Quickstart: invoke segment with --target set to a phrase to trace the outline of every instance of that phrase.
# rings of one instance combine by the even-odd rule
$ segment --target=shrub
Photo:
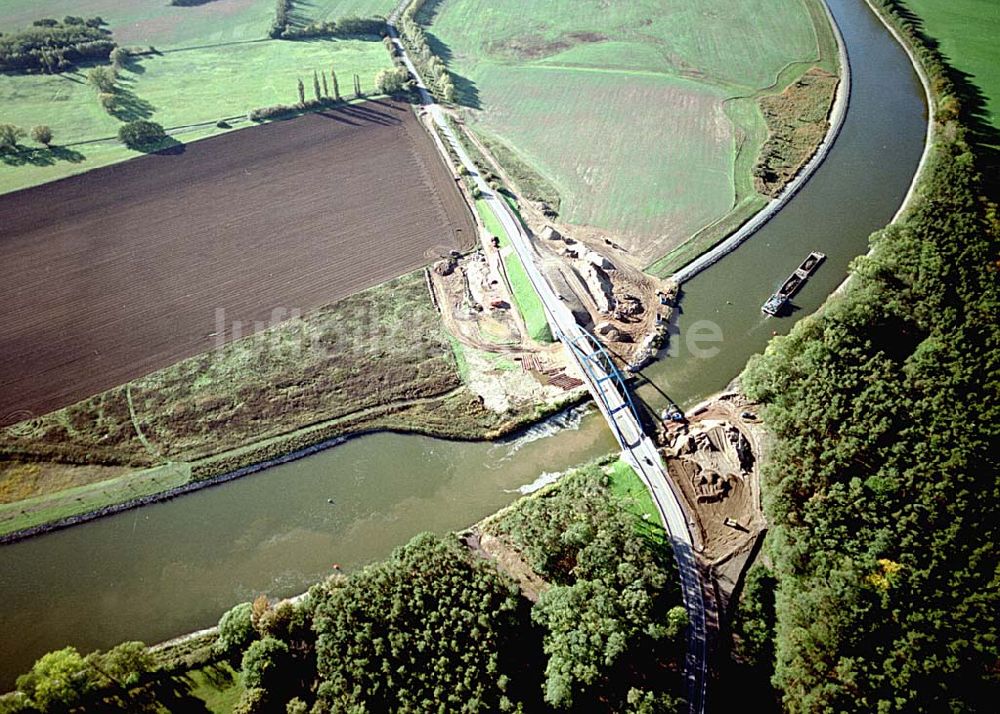
[[[256,636],[252,623],[252,607],[250,603],[241,603],[228,611],[221,617],[218,625],[219,633],[214,649],[219,656],[229,655],[242,650],[254,640]]]
[[[157,123],[145,120],[136,120],[125,124],[119,129],[118,136],[123,143],[130,148],[143,148],[159,142],[167,137],[163,127]]]
[[[291,659],[288,645],[282,641],[270,636],[265,637],[252,643],[247,649],[242,660],[242,669],[244,681],[248,688],[260,688],[266,691],[279,689]]]
[[[249,121],[258,122],[290,115],[298,111],[296,107],[288,105],[279,104],[271,106],[252,109],[247,116]]]
[[[0,149],[15,149],[20,138],[25,136],[24,130],[17,126],[12,124],[0,124]]]
[[[397,68],[392,70],[381,70],[376,77],[376,92],[383,94],[392,95],[401,93],[410,89],[410,76],[408,71],[404,68]]]
[[[232,709],[232,714],[256,714],[266,711],[268,707],[267,694],[264,689],[256,688],[248,688],[243,694]]]

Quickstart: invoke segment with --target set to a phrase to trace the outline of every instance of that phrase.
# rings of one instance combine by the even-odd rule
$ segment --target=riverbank
[[[411,554],[431,543],[445,544],[473,570],[502,578],[507,596],[519,600],[520,624],[530,627],[529,611],[536,607],[538,592],[526,591],[517,599],[514,583],[537,582],[541,589],[571,588],[574,582],[589,581],[580,587],[607,587],[617,600],[641,587],[646,605],[641,611],[621,609],[617,616],[603,611],[603,618],[628,616],[623,625],[639,616],[662,627],[673,625],[673,634],[652,650],[670,661],[671,675],[655,686],[681,689],[680,663],[683,657],[682,620],[678,621],[680,595],[669,572],[673,563],[662,555],[667,540],[641,482],[631,470],[613,456],[599,458],[566,473],[564,480],[476,522],[472,527],[438,536],[419,535],[387,557],[346,573],[336,565],[299,596],[275,599],[257,593],[229,610],[216,625],[145,648],[149,656],[142,676],[130,686],[142,686],[149,698],[164,704],[163,694],[188,702],[243,689],[239,663],[249,642],[265,635],[287,640],[299,633],[305,636],[298,651],[311,654],[315,639],[309,636],[313,619],[324,611],[330,597],[369,582],[372,573],[384,573],[401,562],[403,553]],[[441,578],[441,560],[419,562],[406,558],[403,571],[405,587],[416,581],[461,596],[470,585],[467,577]],[[550,550],[543,545],[575,524],[582,535],[561,547],[566,557],[543,558]],[[520,640],[519,659],[528,655],[540,674],[544,657],[540,639]],[[428,617],[393,619],[401,637],[412,635]],[[645,627],[635,626],[633,640],[618,656],[646,648]],[[31,682],[22,682],[19,692],[0,697],[0,706],[36,692]],[[535,685],[523,694],[540,702],[543,690],[539,676]],[[622,580],[614,576],[620,567],[634,568],[641,575]],[[226,669],[226,676],[205,681],[198,675],[217,668]],[[592,562],[590,568],[568,570],[566,562]],[[384,588],[370,588],[365,599],[383,597]],[[477,602],[483,598],[483,588],[473,588]],[[551,627],[551,637],[561,637],[561,627]],[[373,608],[376,623],[386,609]],[[99,686],[90,688],[98,696],[106,695]],[[545,603],[538,606],[538,615],[546,613]],[[87,664],[100,661],[96,655],[86,659]],[[42,667],[38,677],[48,676]]]
[[[0,546],[167,500],[305,458],[343,444],[349,440],[379,433],[415,434],[447,441],[490,441],[515,435],[586,400],[586,394],[575,393],[558,402],[539,405],[531,412],[522,412],[489,428],[479,423],[480,432],[469,429],[471,413],[483,407],[478,398],[463,387],[442,398],[404,406],[390,405],[386,414],[370,421],[360,415],[347,422],[339,420],[283,435],[263,444],[256,444],[212,457],[201,462],[166,465],[187,470],[191,480],[168,489],[90,509],[73,490],[70,497],[78,500],[80,512],[47,520],[44,511],[39,517],[42,522],[0,534]],[[438,424],[408,421],[415,416],[408,409],[429,408],[434,411],[444,403],[445,415],[437,414]],[[139,472],[138,478],[149,472]]]
[[[849,106],[851,90],[851,73],[850,60],[840,27],[825,0],[821,1],[837,44],[840,79],[829,116],[829,128],[823,140],[809,161],[783,189],[778,196],[773,199],[759,212],[742,225],[737,231],[710,250],[702,254],[671,275],[670,279],[679,284],[686,282],[733,251],[770,221],[805,185],[826,159],[843,127]]]
[[[872,12],[893,36],[906,53],[922,85],[928,108],[927,128],[923,151],[918,166],[908,190],[903,200],[889,224],[897,224],[911,208],[919,186],[922,182],[935,140],[936,124],[935,120],[936,110],[936,102],[929,78],[923,64],[917,56],[913,41],[898,29],[895,23],[874,0],[864,0]],[[853,273],[849,273],[838,287],[830,294],[830,299],[843,295],[853,278]],[[867,256],[871,256],[873,248],[869,248]]]
[[[453,344],[431,302],[422,273],[415,273],[256,333],[71,406],[0,430],[0,544],[167,499],[314,454],[352,437],[379,432],[421,434],[449,440],[498,439],[580,401],[582,394],[547,386],[524,390],[525,376],[513,361],[478,359]]]

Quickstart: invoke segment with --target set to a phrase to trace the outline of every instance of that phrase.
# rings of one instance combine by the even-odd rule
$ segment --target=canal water
[[[338,565],[348,570],[382,557],[420,532],[461,529],[513,501],[522,486],[615,449],[613,438],[596,411],[576,410],[499,443],[462,443],[388,433],[361,437],[314,456],[183,497],[0,548],[0,692],[42,652],[71,644],[83,650],[108,647],[127,638],[155,642],[212,624],[226,608],[262,593],[280,597],[300,592]],[[861,0],[829,0],[852,58],[853,88],[846,123],[830,155],[807,185],[769,224],[736,251],[685,284],[671,350],[646,369],[639,395],[657,410],[671,400],[688,406],[722,389],[775,332],[786,334],[796,319],[814,311],[845,276],[849,261],[867,250],[867,235],[890,220],[906,193],[922,152],[927,112],[920,84],[904,52]],[[789,318],[764,320],[758,307],[812,249],[827,253],[827,261],[795,298],[796,312]]]

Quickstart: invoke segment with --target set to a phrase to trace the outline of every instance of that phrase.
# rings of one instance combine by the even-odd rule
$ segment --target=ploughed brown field
[[[48,412],[219,345],[219,311],[224,311],[223,338],[231,340],[237,320],[246,336],[255,321],[268,322],[282,310],[304,312],[416,269],[433,257],[471,241],[476,233],[471,215],[433,145],[407,105],[385,101],[374,101],[244,130],[193,143],[176,152],[153,155],[0,198],[0,425]]]

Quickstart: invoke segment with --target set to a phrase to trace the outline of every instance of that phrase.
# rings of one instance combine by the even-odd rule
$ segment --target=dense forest
[[[736,622],[737,654],[752,666],[773,671],[772,682],[785,709],[794,712],[994,711],[1000,694],[1000,512],[1000,443],[1000,349],[997,212],[982,172],[985,162],[967,90],[891,0],[882,4],[915,45],[931,79],[936,103],[934,146],[913,204],[901,221],[874,234],[870,254],[855,261],[847,290],[749,363],[741,381],[748,395],[762,402],[775,443],[763,474],[764,507],[771,525],[764,561],[751,571]]]
[[[0,72],[11,72],[40,71],[52,73],[69,70],[78,62],[87,60],[106,61],[116,45],[111,39],[111,32],[104,28],[104,21],[99,17],[87,19],[73,16],[68,16],[61,21],[50,19],[38,20],[30,28],[8,35],[0,35]]]
[[[304,712],[547,711],[560,710],[670,712],[682,709],[685,615],[663,531],[636,515],[630,503],[612,493],[607,465],[595,464],[567,475],[561,483],[521,502],[491,519],[483,528],[534,568],[545,584],[536,602],[493,560],[454,536],[420,535],[382,561],[350,575],[335,574],[296,602],[273,603],[263,596],[235,607],[221,618],[216,636],[193,654],[150,657],[144,648],[131,642],[107,652],[83,656],[69,648],[44,656],[18,682],[18,691],[0,699],[0,712],[57,712],[79,707],[88,711],[181,711],[194,706],[186,692],[192,673],[221,664],[240,674],[243,690],[233,712]]]

